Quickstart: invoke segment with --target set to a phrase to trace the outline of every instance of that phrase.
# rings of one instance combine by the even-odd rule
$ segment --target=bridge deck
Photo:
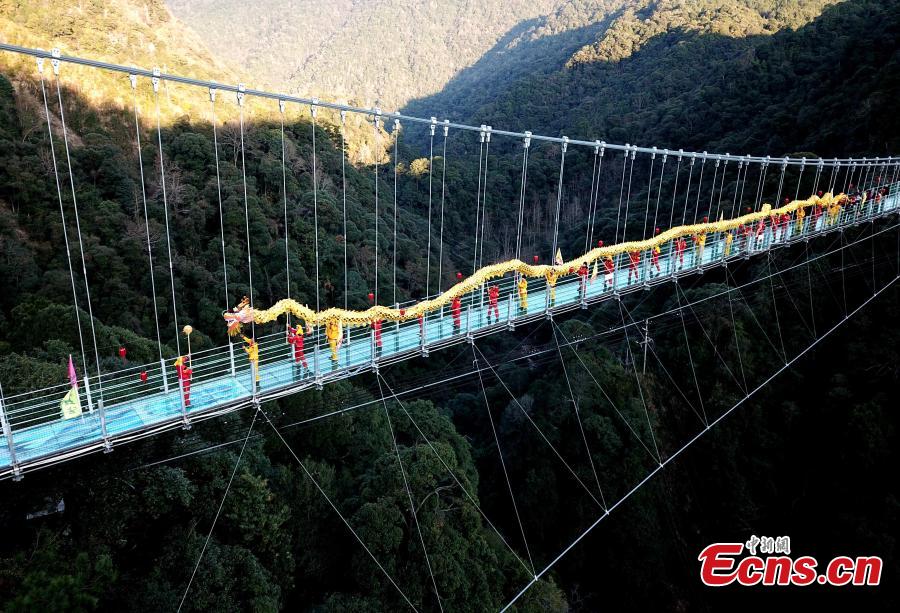
[[[7,436],[0,436],[0,478],[81,455],[249,406],[252,402],[272,399],[465,341],[469,337],[492,334],[515,325],[585,305],[706,268],[887,215],[898,210],[898,188],[894,184],[889,195],[878,204],[871,200],[863,207],[845,208],[836,224],[827,224],[824,215],[815,221],[808,215],[800,228],[793,220],[776,235],[768,224],[765,233],[748,246],[742,237],[736,237],[728,258],[724,254],[724,235],[709,235],[701,260],[692,245],[685,251],[682,265],[670,246],[659,255],[660,272],[654,269],[645,253],[635,279],[629,279],[627,257],[618,258],[612,284],[608,284],[602,273],[583,290],[576,274],[560,279],[551,302],[545,283],[530,282],[527,310],[520,310],[513,278],[500,279],[499,317],[489,317],[486,297],[472,294],[464,301],[460,324],[457,328],[449,311],[432,314],[423,322],[384,323],[381,348],[377,347],[371,329],[348,329],[336,362],[331,359],[329,348],[319,332],[306,336],[306,358],[310,369],[299,369],[281,331],[260,338],[260,381],[254,385],[250,365],[239,346],[229,345],[194,353],[190,405],[185,405],[171,364],[142,365],[88,379],[90,398],[86,386],[81,391],[85,414],[78,418],[61,420],[58,406],[69,385],[6,397],[4,407],[12,436],[12,446]],[[140,371],[148,372],[147,381],[140,381]]]

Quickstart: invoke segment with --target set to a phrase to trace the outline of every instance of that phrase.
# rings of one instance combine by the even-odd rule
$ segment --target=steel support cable
[[[738,164],[738,173],[735,184],[735,191],[732,206],[731,218],[734,218],[736,211],[740,212],[740,207],[743,203],[742,198],[739,198],[740,188],[742,181],[742,175],[745,171],[745,165],[742,159]]]
[[[433,187],[434,155],[434,139],[436,127],[436,118],[432,116],[432,122],[430,126],[429,147],[428,186],[427,238],[426,259],[426,272],[425,295],[427,297],[432,295],[430,287],[431,260],[432,248],[432,221]]]
[[[43,58],[38,58],[38,66],[40,75],[41,87],[48,133],[48,140],[51,154],[51,158],[61,215],[61,225],[63,234],[73,299],[73,304],[81,353],[82,364],[85,372],[84,378],[89,405],[89,410],[93,412],[93,406],[87,374],[89,366],[86,355],[75,280],[74,268],[72,262],[71,249],[69,241],[58,166],[53,139],[52,126],[43,71]]]
[[[411,609],[418,610],[381,563],[378,560],[353,527],[340,511],[304,463],[288,443],[274,423],[269,417],[267,413],[260,408],[261,413],[289,453],[293,457],[300,467],[342,522],[360,544],[372,560],[381,571]]]
[[[658,225],[658,215],[660,206],[662,187],[663,189],[663,181],[665,174],[665,170],[668,156],[668,152],[663,154],[661,166],[658,189],[657,199],[654,213],[653,230],[654,234]]]
[[[228,287],[227,262],[224,226],[224,215],[221,184],[217,130],[217,121],[215,108],[216,90],[211,87],[210,92],[211,120],[213,136],[213,145],[216,176],[217,197],[219,218],[224,283],[225,305],[226,310],[232,307]],[[228,338],[229,345],[232,345],[230,335]]]
[[[244,210],[245,216],[245,233],[247,252],[249,297],[249,305],[252,310],[254,307],[254,299],[252,273],[252,262],[251,245],[249,221],[249,208],[247,191],[246,172],[246,164],[244,134],[244,92],[240,90],[237,94],[237,99],[240,110],[239,117],[241,161],[241,166]],[[251,321],[251,336],[255,341],[255,321]]]
[[[683,289],[677,283],[675,289],[677,297],[679,290],[685,301],[685,306],[691,310],[692,314],[699,325],[707,341],[722,364],[737,386],[739,390],[746,393],[746,389],[742,387],[741,383],[728,365],[715,343],[708,333],[702,321],[696,311],[688,300]],[[686,340],[687,338],[685,329],[685,331]],[[681,303],[679,298],[679,305]]]
[[[174,268],[172,251],[172,243],[169,220],[169,209],[168,205],[163,151],[161,133],[161,115],[159,101],[159,76],[154,76],[151,81],[153,88],[156,114],[157,134],[157,140],[159,156],[160,184],[163,203],[168,261],[170,276],[170,286],[172,298],[172,311],[177,353],[181,357],[180,334],[178,323]]]
[[[683,158],[683,155],[679,151],[677,165],[675,174],[675,178],[672,196],[672,202],[670,210],[670,221],[667,229],[671,229],[674,225],[674,216],[677,194],[678,182],[679,182]]]
[[[617,210],[616,231],[614,237],[614,242],[618,242],[619,231],[621,220],[622,206],[622,202],[624,195],[625,183],[625,179],[627,172],[630,152],[630,148],[627,144],[623,154],[623,165],[622,176],[620,186],[620,192]]]
[[[61,86],[58,68],[59,64],[56,60],[53,64],[59,109],[61,128],[63,132],[67,166],[69,171],[73,210],[76,226],[76,231],[81,259],[83,277],[85,285],[85,295],[88,308],[88,314],[96,364],[98,392],[102,403],[103,393],[101,375],[101,368],[91,298],[86,266],[78,206],[74,181],[74,170],[71,160],[71,156],[67,133],[67,129],[63,104],[61,94]],[[87,381],[87,364],[85,361],[85,376],[83,380]],[[48,113],[48,130],[50,118]],[[52,133],[50,137],[52,144]]]
[[[709,203],[706,218],[712,221],[718,221],[718,215],[714,218],[712,215],[712,207],[716,191],[716,185],[718,181],[718,176],[721,160],[716,159],[715,166],[715,170],[710,193]],[[725,169],[723,166],[723,178],[722,182],[724,185],[724,175]],[[721,189],[720,187],[719,192],[721,199]]]
[[[482,210],[481,219],[481,229],[480,231],[481,237],[479,245],[478,262],[478,268],[481,268],[483,264],[483,253],[485,238],[485,229],[487,213],[487,196],[488,170],[489,152],[491,140],[491,130],[489,126],[487,129],[485,149],[483,190],[481,201]]]
[[[760,177],[758,182],[756,204],[757,211],[762,205],[764,191],[765,181],[767,175],[768,167],[768,163],[762,163],[760,170]],[[775,207],[781,206],[776,199]]]
[[[647,421],[652,441],[656,455],[657,463],[662,460],[653,429],[646,400],[636,367],[636,363],[631,349],[630,336],[626,326],[624,330],[627,351],[632,365],[632,368]],[[616,301],[619,303],[620,316],[624,327],[625,322],[624,315],[620,301]]]
[[[477,263],[479,236],[479,223],[481,212],[481,187],[483,159],[485,136],[484,126],[483,125],[480,133],[479,162],[476,195],[476,215],[474,229],[473,274],[477,271]]]
[[[796,312],[801,323],[811,335],[815,336],[814,331],[810,326],[794,298],[782,280],[779,280],[779,284],[786,291],[784,292]],[[771,272],[772,265],[778,271],[778,267],[774,257],[770,256],[769,268]],[[808,259],[808,244],[805,244],[805,249]],[[780,276],[777,271],[772,277]],[[807,272],[809,271],[809,267],[807,265]]]
[[[279,100],[280,120],[280,138],[281,142],[283,202],[284,206],[284,237],[285,259],[286,285],[287,299],[291,300],[291,288],[289,246],[289,230],[288,207],[288,201],[286,181],[286,159],[285,136],[285,104],[283,100]],[[290,326],[290,312],[286,316],[287,326]]]
[[[597,173],[597,179],[592,196],[593,202],[591,215],[589,225],[590,225],[589,232],[588,249],[594,242],[594,237],[595,223],[598,206],[599,193],[600,187],[600,179],[602,175],[603,164],[603,160],[605,152],[605,143],[602,142],[595,146],[595,155],[598,148],[599,150],[599,159]]]
[[[523,542],[530,565],[530,572],[533,577],[536,570],[525,533],[524,528],[512,488],[511,483],[499,441],[499,439],[490,405],[487,396],[485,385],[481,374],[481,370],[478,366],[478,358],[476,354],[476,345],[472,343],[473,360],[477,373],[485,405],[486,412],[489,418],[503,473],[507,484],[510,497]]]
[[[376,109],[375,116],[373,119],[375,147],[374,170],[374,237],[375,241],[374,250],[374,304],[379,305],[379,269],[378,265],[379,245],[379,161],[381,153],[380,136],[380,111]]]
[[[136,92],[137,76],[130,75],[130,81],[133,92],[133,105],[135,124],[136,145],[137,149],[142,203],[144,216],[148,255],[149,271],[154,317],[154,321],[160,365],[163,364],[161,337],[154,271],[153,266],[152,245],[150,231],[145,181],[141,145],[140,127],[137,94]],[[225,309],[229,308],[227,302]]]
[[[658,459],[644,442],[642,438],[637,432],[612,399],[591,371],[575,348],[576,343],[569,340],[559,327],[556,328],[559,333],[566,342],[567,346],[571,349],[585,371],[593,381],[606,400],[625,424],[640,444],[654,460],[658,462]]]
[[[627,193],[625,203],[625,214],[623,220],[623,225],[622,242],[624,242],[626,238],[627,227],[629,214],[630,202],[630,198],[632,187],[633,172],[635,163],[636,151],[632,149],[631,156],[631,163],[629,172]]]
[[[750,163],[748,160],[745,165],[745,169],[743,179],[741,183],[740,190],[740,202],[743,203],[744,201],[744,195],[746,186],[747,178],[749,174],[750,167]]]
[[[441,187],[440,215],[439,232],[439,251],[438,256],[437,295],[443,291],[442,278],[443,249],[444,243],[443,239],[444,223],[444,211],[446,192],[446,177],[447,155],[447,143],[449,130],[447,126],[447,121],[445,120],[443,135],[442,174]]]
[[[703,425],[708,423],[705,418],[696,408],[675,380],[657,352],[655,350],[653,343],[649,343],[649,339],[645,339],[648,348],[667,377],[672,384]],[[632,323],[629,325],[636,326],[640,325],[626,306],[622,303],[623,308],[629,319]],[[698,396],[700,395],[699,386],[697,386]],[[693,371],[693,362],[690,357],[692,369]],[[695,384],[697,383],[695,376]]]
[[[530,141],[527,136],[523,141],[523,153],[521,177],[519,200],[519,206],[517,222],[517,234],[515,255],[515,259],[521,259],[521,245],[523,237],[524,213],[525,196],[527,181],[528,161],[530,146]]]
[[[393,289],[392,304],[397,305],[397,248],[398,206],[398,167],[399,159],[398,152],[400,129],[400,124],[399,120],[395,119],[393,132],[394,136],[394,179],[393,202],[393,248],[392,281]]]
[[[255,425],[260,410],[258,407],[254,414],[249,428],[245,437],[219,505],[200,553],[194,567],[177,610],[179,612],[182,610],[191,587],[208,546],[213,532],[222,511],[229,492],[240,465]]]
[[[696,156],[691,157],[689,170],[689,174],[683,209],[683,214],[681,226],[686,225],[687,213],[690,196],[691,189],[692,185],[692,178],[696,161]]]
[[[804,159],[804,163],[801,167],[798,179],[795,195],[795,200],[799,199],[799,195],[801,187],[802,179],[804,173],[805,167],[805,157]]]
[[[419,520],[416,511],[416,509],[410,486],[402,460],[392,422],[379,375],[376,379],[379,386],[380,395],[388,425],[393,448],[397,459],[399,469],[410,506],[410,512],[413,518],[423,552],[423,554],[432,583],[436,600],[440,611],[443,611],[440,595]]]
[[[566,154],[567,150],[567,142],[564,142],[561,147],[561,153],[558,185],[554,223],[554,229],[551,256],[550,255],[551,262],[555,262],[556,254],[559,247],[558,236],[561,211],[561,203],[562,199],[564,175]]]
[[[501,541],[529,575],[534,575],[534,566],[530,568],[508,542],[499,530],[482,509],[473,495],[445,460],[437,449],[415,420],[383,375],[377,374],[383,383],[406,416],[442,465],[469,501],[496,534]]]
[[[769,335],[756,316],[754,311],[747,300],[730,271],[726,269],[726,277],[731,276],[733,284],[734,290],[737,291],[739,299],[746,307],[752,318],[775,353],[778,355],[779,351]],[[769,279],[768,274],[765,279]]]
[[[588,495],[599,507],[603,508],[603,504],[591,491],[545,434],[521,404],[500,376],[498,372],[477,345],[472,342],[473,350],[473,355],[476,350],[481,358],[515,404],[544,441]],[[486,394],[480,368],[478,372],[486,404],[487,400]]]
[[[346,175],[345,164],[346,166],[346,136],[345,132],[346,122],[346,111],[341,111],[340,115],[341,127],[340,131],[341,139],[341,171],[342,193],[343,231],[343,254],[344,276],[344,305],[345,311],[349,309],[348,257],[347,213],[347,198]]]
[[[649,174],[647,193],[647,197],[645,209],[645,215],[644,224],[642,232],[642,240],[646,240],[647,236],[647,226],[649,219],[649,209],[652,192],[652,187],[654,168],[655,168],[656,152],[651,157],[651,164]],[[587,252],[587,247],[584,251]],[[661,183],[661,176],[660,181]]]
[[[316,311],[321,311],[320,298],[320,279],[319,275],[320,265],[319,247],[318,200],[317,161],[316,138],[317,123],[316,119],[317,115],[317,106],[313,104],[310,108],[312,123],[311,121],[312,141],[312,168],[313,190],[314,218],[314,235],[315,257]],[[318,355],[318,336],[317,334],[316,351]]]
[[[58,61],[80,65],[103,70],[148,77],[157,76],[164,81],[206,88],[218,88],[223,91],[236,92],[240,90],[240,85],[219,84],[211,81],[196,79],[165,73],[155,74],[148,70],[125,66],[78,57],[61,55],[56,52],[0,43],[0,50],[23,55],[28,55],[38,58],[48,58],[55,53]],[[305,98],[252,89],[244,89],[245,93],[250,96],[275,100],[283,99],[287,102],[302,104],[317,104],[322,107],[333,110],[341,110],[362,115],[381,114],[379,109],[356,107],[349,105],[330,102],[321,102],[316,99]],[[611,144],[607,146],[612,150],[623,151],[633,149],[640,153],[652,153],[652,148]],[[429,119],[395,113],[396,118],[414,123],[429,124]],[[519,138],[525,137],[524,133],[498,129],[492,129],[493,133],[500,136]],[[476,132],[480,129],[471,125],[447,122],[449,126],[461,130]],[[538,141],[561,143],[563,138],[541,135],[533,135]],[[596,145],[594,141],[573,139],[569,142],[573,145],[592,147]],[[793,158],[778,158],[777,162],[785,159],[790,165],[801,165],[801,160]],[[873,158],[876,162],[891,162],[897,159],[893,157]],[[749,160],[759,163],[767,158],[759,156],[748,156]],[[842,158],[826,164],[830,165],[836,162],[854,161],[854,158]],[[738,157],[725,154],[721,158],[737,161]]]
[[[585,238],[585,242],[583,252],[585,253],[589,250],[592,243],[591,238],[591,233],[592,227],[591,221],[593,217],[593,210],[595,186],[596,182],[599,178],[597,175],[597,168],[599,157],[599,147],[595,147],[594,156],[592,163],[592,170],[591,185],[589,193],[588,208],[586,219],[587,220]],[[518,259],[518,255],[515,257]]]
[[[680,455],[713,427],[720,422],[775,379],[783,372],[817,346],[820,341],[830,335],[839,328],[853,315],[862,309],[897,281],[897,276],[885,286],[826,332],[819,338],[793,358],[731,407],[664,460],[649,473],[637,484],[585,529],[577,537],[537,574],[501,609],[501,613],[506,611],[524,595],[530,587],[549,571],[570,551],[582,540],[605,518],[617,507],[639,490],[669,463]]]
[[[786,171],[787,167],[783,165],[782,166],[780,177],[778,190],[775,202],[775,206],[780,206],[784,183],[786,175]]]
[[[556,322],[551,322],[553,326],[553,336],[566,382],[572,401],[576,418],[585,448],[585,451],[597,486],[601,504],[605,510],[607,507],[603,491],[590,447],[587,439],[574,390],[563,356],[556,331]]]
[[[706,154],[701,160],[701,170],[700,175],[697,186],[697,196],[695,201],[694,212],[694,219],[693,223],[697,223],[699,211],[700,200],[702,193],[703,180],[705,172],[705,168],[707,161]]]
[[[708,418],[706,414],[702,393],[699,386],[699,381],[697,376],[690,343],[687,331],[683,307],[679,293],[677,283],[676,286],[676,296],[679,307],[679,312],[678,316],[681,322],[689,362],[696,391],[702,414],[702,420],[704,425],[708,425]]]
[[[724,186],[726,178],[727,172],[728,162],[726,159],[723,163],[722,176],[719,191],[719,195],[716,206],[716,210],[714,218],[716,220],[720,219],[720,215],[724,216],[724,212],[722,209],[722,202],[724,194]]]

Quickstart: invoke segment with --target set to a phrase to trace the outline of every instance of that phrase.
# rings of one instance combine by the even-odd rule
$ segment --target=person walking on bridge
[[[295,374],[303,375],[308,366],[305,356],[304,343],[304,331],[302,325],[298,322],[296,329],[288,325],[288,343],[293,347],[294,361],[294,366]]]
[[[579,277],[580,287],[580,295],[583,299],[586,295],[587,282],[590,270],[585,260],[581,265],[577,272]]]
[[[528,283],[527,278],[523,275],[520,276],[517,286],[519,301],[519,308],[520,312],[527,312],[528,306]]]
[[[498,303],[500,291],[498,285],[490,285],[487,289],[489,303],[487,316],[489,325],[491,323],[492,313],[498,323],[500,318]]]
[[[459,332],[461,325],[461,303],[460,298],[457,296],[452,299],[451,305],[451,311],[453,322],[454,328],[454,332]]]
[[[338,349],[342,336],[342,328],[341,321],[337,319],[329,319],[325,325],[325,333],[330,349],[332,364],[337,366],[338,360]]]
[[[605,277],[604,286],[604,290],[612,288],[614,284],[615,264],[612,257],[608,255],[604,260],[604,271]]]
[[[641,251],[635,250],[628,253],[629,260],[628,281],[628,285],[632,285],[632,277],[636,281],[640,280],[639,266],[641,261]]]
[[[675,241],[675,257],[676,261],[673,265],[673,267],[676,263],[679,268],[684,268],[684,252],[687,245],[686,241],[683,236],[679,236]]]

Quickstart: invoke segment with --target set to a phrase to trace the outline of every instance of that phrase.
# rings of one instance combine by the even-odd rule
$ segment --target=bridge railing
[[[695,246],[687,247],[681,267],[671,242],[662,247],[658,273],[645,253],[637,270],[630,269],[627,253],[616,255],[614,284],[608,285],[602,270],[598,279],[583,284],[578,275],[563,276],[555,287],[556,301],[550,302],[545,284],[531,282],[528,310],[520,309],[515,277],[509,276],[494,281],[501,291],[498,306],[499,317],[488,317],[485,292],[473,292],[464,298],[458,327],[448,309],[430,313],[421,322],[383,323],[380,348],[371,328],[348,328],[337,352],[339,360],[335,363],[321,329],[315,329],[304,338],[308,368],[299,367],[283,330],[259,335],[260,357],[260,382],[256,382],[248,358],[239,343],[200,350],[191,355],[193,374],[189,391],[182,388],[171,363],[136,364],[89,379],[92,403],[82,394],[85,413],[81,417],[62,421],[60,417],[60,401],[71,388],[67,383],[5,397],[3,407],[20,462],[63,450],[86,440],[100,440],[182,416],[188,422],[193,414],[290,386],[315,384],[357,369],[371,368],[446,343],[457,342],[472,334],[546,314],[549,308],[573,307],[620,292],[662,282],[676,276],[836,230],[897,210],[900,186],[892,184],[888,197],[841,209],[839,217],[831,222],[826,215],[807,215],[800,224],[794,218],[777,232],[767,223],[761,235],[736,236],[726,256],[723,233],[710,234],[700,262]],[[0,456],[0,466],[11,463],[9,452]]]

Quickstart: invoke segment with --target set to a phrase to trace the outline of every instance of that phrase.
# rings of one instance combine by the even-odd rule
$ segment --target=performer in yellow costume
[[[517,285],[520,306],[520,310],[527,311],[528,307],[528,282],[525,276],[521,275]]]
[[[338,355],[337,351],[338,347],[338,343],[342,335],[341,324],[339,320],[327,320],[325,328],[326,336],[331,352],[331,360],[336,363],[338,360]]]
[[[255,382],[260,382],[259,361],[259,348],[254,339],[243,336],[243,340],[248,344],[243,348],[247,355],[254,373]]]

